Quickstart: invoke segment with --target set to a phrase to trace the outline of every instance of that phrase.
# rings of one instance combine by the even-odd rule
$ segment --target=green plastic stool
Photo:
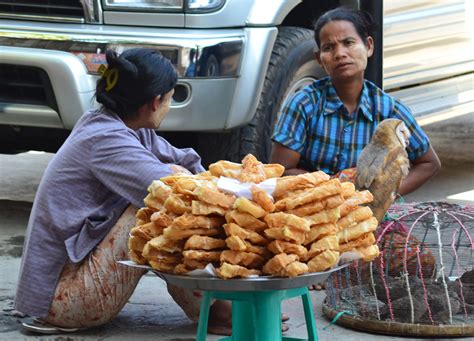
[[[288,341],[305,340],[303,339],[288,337],[282,337],[281,326],[281,301],[294,297],[301,296],[304,309],[308,336],[308,340],[313,341],[318,340],[315,322],[310,296],[307,287],[283,290],[267,291],[236,291],[232,292],[222,291],[204,291],[201,305],[196,340],[201,341],[206,340],[210,303],[213,298],[232,301],[232,336],[220,339],[220,341],[276,341],[283,340]]]

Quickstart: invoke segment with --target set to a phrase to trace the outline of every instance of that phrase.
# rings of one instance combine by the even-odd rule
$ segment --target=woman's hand
[[[179,165],[171,164],[169,166],[173,173],[179,173],[192,174],[189,170]]]
[[[284,175],[295,175],[305,173],[309,172],[305,169],[297,168],[301,156],[299,153],[292,150],[278,143],[274,143],[273,146],[270,159],[270,163],[278,163],[284,166],[285,170]]]

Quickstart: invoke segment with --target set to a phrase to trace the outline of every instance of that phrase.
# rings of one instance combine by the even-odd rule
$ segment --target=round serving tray
[[[184,275],[174,275],[151,270],[156,274],[170,284],[189,289],[211,291],[259,291],[282,290],[295,288],[299,288],[323,282],[328,278],[330,274],[348,266],[350,264],[345,264],[336,267],[328,271],[311,273],[306,274],[291,278],[287,278],[268,276],[262,276],[244,279],[229,279],[225,280],[215,277],[195,277]]]

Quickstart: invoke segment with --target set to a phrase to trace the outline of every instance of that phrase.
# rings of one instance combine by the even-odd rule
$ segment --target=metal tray
[[[136,264],[132,261],[118,261],[118,263],[129,266],[145,269],[153,272],[159,277],[168,283],[180,287],[197,290],[218,291],[258,291],[281,290],[303,287],[323,282],[328,278],[331,273],[338,271],[348,266],[350,263],[343,264],[325,272],[319,272],[309,273],[291,278],[268,276],[259,276],[243,279],[229,279],[225,280],[217,277],[198,277],[186,275],[176,275],[164,273],[153,269],[149,266]]]
[[[310,273],[291,278],[276,277],[270,276],[262,276],[244,279],[229,279],[225,280],[215,277],[195,277],[184,275],[174,275],[160,272],[153,270],[153,272],[170,284],[185,288],[197,290],[218,291],[258,291],[281,290],[303,287],[323,282],[328,278],[330,274],[348,266],[350,264],[345,264],[324,272],[320,272]]]

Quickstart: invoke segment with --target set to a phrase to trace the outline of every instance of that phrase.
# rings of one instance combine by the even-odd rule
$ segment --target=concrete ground
[[[193,340],[195,336],[196,324],[188,320],[184,314],[167,293],[164,282],[154,275],[150,274],[144,276],[130,300],[116,319],[104,326],[73,334],[50,336],[39,336],[21,331],[18,317],[12,316],[12,308],[18,274],[25,231],[35,192],[43,172],[52,154],[30,152],[17,155],[0,155],[0,310],[0,340],[23,340],[27,339],[50,340],[160,340],[176,341]],[[474,114],[431,126],[424,127],[443,162],[443,169],[438,175],[422,188],[406,197],[406,201],[419,201],[442,200],[464,204],[474,204]],[[317,327],[320,340],[379,340],[381,336],[359,332],[334,325],[328,327],[329,321],[322,316],[321,304],[325,296],[324,292],[312,292]],[[284,302],[282,310],[290,316],[288,336],[306,337],[304,317],[300,300],[293,299]],[[402,338],[383,336],[387,340],[398,340]],[[216,340],[221,337],[209,335],[208,340]]]

